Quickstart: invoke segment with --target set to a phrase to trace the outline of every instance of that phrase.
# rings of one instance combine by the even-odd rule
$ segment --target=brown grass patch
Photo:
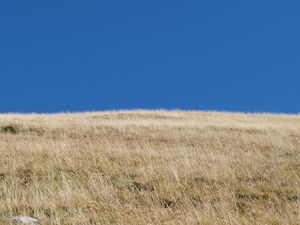
[[[42,224],[56,225],[75,224],[137,224],[142,225],[153,224],[237,224],[280,224],[299,225],[300,185],[300,115],[245,114],[208,112],[158,111],[139,111],[99,112],[77,114],[29,115],[0,115],[0,217],[23,214],[38,218]]]

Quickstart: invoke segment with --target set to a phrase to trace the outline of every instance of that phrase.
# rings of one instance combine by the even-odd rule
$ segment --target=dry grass
[[[295,225],[300,223],[300,115],[240,114],[233,113],[164,111],[160,111],[128,111],[83,113],[79,114],[31,115],[0,115],[0,217],[24,214],[38,218],[42,224],[136,224],[140,225],[169,224],[234,224],[238,225],[249,224]]]

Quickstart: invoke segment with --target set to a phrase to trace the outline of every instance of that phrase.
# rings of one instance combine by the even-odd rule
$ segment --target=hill
[[[137,224],[141,225],[152,224],[232,224],[241,225],[246,224],[299,225],[300,217],[300,115],[249,114],[188,111],[138,111],[122,111],[58,114],[0,114],[0,214],[2,218],[15,215],[28,215],[38,219],[43,224]]]

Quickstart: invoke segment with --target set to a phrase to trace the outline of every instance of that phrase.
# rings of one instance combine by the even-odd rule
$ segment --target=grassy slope
[[[37,115],[0,115],[0,216],[24,214],[36,217],[44,224],[207,224],[270,224],[291,225],[300,224],[300,115],[264,115],[206,112],[156,111],[121,111],[119,112],[102,112],[75,114]]]

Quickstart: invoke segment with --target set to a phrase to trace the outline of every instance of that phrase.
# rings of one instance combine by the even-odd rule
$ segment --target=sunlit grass
[[[300,116],[294,115],[242,114],[232,113],[167,111],[141,111],[100,112],[76,114],[33,115],[0,115],[0,216],[28,215],[38,219],[43,224],[216,224],[277,224],[296,225],[300,222]]]

